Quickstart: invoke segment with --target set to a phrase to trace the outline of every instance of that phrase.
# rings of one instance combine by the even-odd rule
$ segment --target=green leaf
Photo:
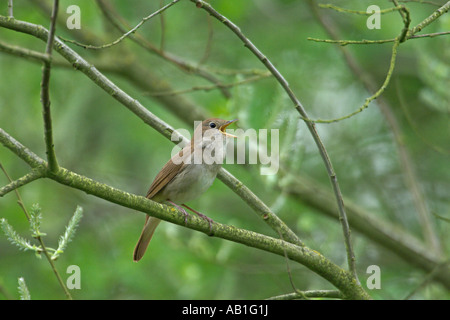
[[[40,246],[32,245],[29,241],[22,237],[15,231],[11,225],[9,225],[6,219],[2,218],[1,220],[0,218],[0,223],[1,227],[7,238],[12,244],[16,245],[21,249],[25,251],[28,250],[32,250],[36,252],[41,251],[43,250]]]
[[[18,288],[20,296],[20,300],[31,300],[30,294],[23,277],[22,277],[18,279]]]
[[[41,209],[39,205],[40,204],[34,204],[31,209],[30,216],[30,229],[34,238],[43,237],[41,236],[46,236],[46,233],[44,233],[40,232],[40,229],[42,217]]]
[[[81,220],[83,211],[82,207],[78,206],[77,207],[74,214],[66,227],[66,229],[64,233],[60,238],[58,242],[58,247],[50,259],[55,260],[59,257],[59,255],[63,253],[69,242],[70,242],[74,235],[79,222]]]

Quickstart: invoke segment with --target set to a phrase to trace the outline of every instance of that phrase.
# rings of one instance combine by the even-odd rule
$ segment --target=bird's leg
[[[184,219],[185,225],[187,225],[187,219],[189,215],[184,208],[181,207],[175,203],[169,200],[167,201],[179,209],[185,216],[185,221]]]
[[[208,221],[209,225],[210,232],[209,235],[213,235],[212,228],[213,219],[212,219],[201,213],[195,210],[184,204],[181,205],[183,206],[191,211],[195,213],[202,218]]]

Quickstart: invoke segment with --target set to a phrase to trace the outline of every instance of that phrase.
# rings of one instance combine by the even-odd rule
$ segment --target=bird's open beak
[[[218,129],[226,136],[233,137],[233,138],[237,138],[237,136],[230,134],[226,132],[226,127],[227,127],[231,124],[239,120],[237,119],[232,120],[228,121]]]

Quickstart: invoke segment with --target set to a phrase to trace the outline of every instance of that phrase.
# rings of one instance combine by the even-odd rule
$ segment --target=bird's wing
[[[160,191],[179,173],[184,169],[186,165],[186,161],[176,161],[180,164],[173,163],[173,158],[168,161],[157,175],[152,183],[146,196],[147,198],[151,199]],[[183,160],[190,156],[190,152],[186,152],[192,148],[184,148],[179,152],[177,156]]]

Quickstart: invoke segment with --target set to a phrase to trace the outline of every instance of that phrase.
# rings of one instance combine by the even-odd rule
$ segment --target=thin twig
[[[308,37],[307,40],[317,42],[329,43],[338,44],[342,46],[345,46],[351,44],[381,44],[393,42],[395,41],[395,38],[391,39],[371,40],[365,40],[367,39],[359,40],[340,40],[326,39],[322,39],[310,37]]]
[[[441,4],[435,2],[423,0],[400,0],[397,2],[404,3],[412,3],[423,4],[427,4],[439,7],[441,7]],[[392,1],[393,3],[393,0],[389,0]]]
[[[41,101],[43,108],[44,134],[49,170],[54,172],[58,170],[58,165],[55,153],[53,141],[52,124],[50,105],[49,85],[51,69],[51,59],[54,39],[56,18],[58,12],[59,0],[55,0],[52,11],[51,20],[48,36],[45,53],[49,60],[44,62],[42,72],[41,95]]]
[[[306,124],[318,148],[327,170],[335,195],[340,215],[340,220],[343,230],[347,254],[348,268],[359,285],[359,281],[357,276],[355,258],[352,245],[350,231],[340,188],[338,183],[336,174],[334,170],[327,152],[319,136],[314,123],[307,121]],[[229,28],[245,45],[267,68],[274,76],[286,92],[297,110],[303,118],[307,119],[309,118],[305,110],[285,79],[270,61],[241,31],[235,24],[215,10],[211,5],[201,0],[191,0],[198,7],[202,8]]]
[[[450,218],[445,217],[438,214],[434,212],[432,212],[433,216],[436,218],[448,223],[450,223]]]
[[[13,17],[13,0],[8,0],[8,15],[9,17]]]
[[[44,177],[46,175],[41,171],[43,170],[32,170],[31,172],[24,176],[14,181],[12,181],[7,185],[3,186],[5,187],[0,188],[0,197],[4,196],[8,193],[21,187],[31,182],[40,178]],[[6,175],[6,172],[1,163],[0,162],[0,167]]]
[[[404,24],[402,31],[398,38],[399,42],[401,43],[407,40],[407,36],[409,29],[410,24],[411,22],[410,13],[408,8],[402,5],[403,6],[398,6],[398,5],[395,1],[396,8],[400,8],[399,12],[403,20]]]
[[[444,32],[428,33],[430,34],[415,35],[409,36],[408,39],[428,38],[432,38],[438,36],[446,35],[450,34],[450,31],[442,31]]]
[[[44,53],[12,45],[8,44],[4,42],[0,41],[0,51],[3,52],[32,60],[33,60],[41,62],[50,62],[51,59]]]
[[[239,81],[231,83],[218,85],[200,86],[195,86],[188,89],[180,90],[175,90],[164,92],[157,92],[145,93],[143,94],[155,97],[160,96],[170,96],[177,95],[199,91],[209,91],[218,89],[223,88],[229,88],[249,83],[263,79],[272,76],[271,72],[255,76]]]
[[[308,300],[308,299],[303,293],[303,292],[297,289],[293,280],[288,256],[286,250],[283,248],[284,255],[286,263],[286,268],[288,276],[291,286],[295,293],[296,293],[303,299]],[[282,241],[283,239],[283,237],[281,233],[279,233],[279,236]]]
[[[205,69],[211,72],[222,75],[229,75],[227,76],[234,75],[262,75],[268,72],[264,69],[230,69],[211,66],[205,66]]]
[[[391,0],[395,7],[399,7],[400,6],[397,0]],[[403,20],[405,21],[405,14],[401,9],[399,12]]]
[[[0,41],[0,52],[4,52],[13,56],[20,57],[33,62],[41,64],[51,61],[52,68],[56,67],[60,67],[68,69],[74,68],[66,61],[59,59],[50,58],[44,53],[13,45]],[[107,69],[110,64],[103,64],[102,66],[103,61],[99,60],[95,64],[101,67]]]
[[[129,38],[134,42],[147,51],[153,53],[176,66],[184,72],[196,75],[216,85],[222,85],[222,82],[215,76],[203,67],[189,62],[169,52],[161,50],[138,33],[130,34]],[[97,0],[98,5],[106,19],[117,29],[121,32],[125,32],[124,28],[120,25],[122,24],[126,27],[129,27],[127,22],[122,18],[112,6],[112,4],[103,0]],[[220,90],[224,97],[228,99],[232,97],[230,93],[226,88],[221,88]],[[115,20],[119,20],[121,24],[120,24]]]
[[[318,4],[319,8],[332,9],[338,12],[345,13],[355,14],[364,15],[371,15],[374,13],[372,12],[362,11],[349,9],[338,7],[334,5],[330,4]],[[378,13],[383,14],[393,12],[401,9],[399,8],[401,7],[394,7],[392,8],[384,9],[379,11]]]
[[[318,123],[322,123],[327,124],[337,122],[348,119],[361,112],[368,108],[369,104],[374,100],[381,96],[384,92],[391,80],[395,66],[398,49],[400,42],[399,40],[395,40],[392,50],[391,58],[388,71],[385,80],[380,88],[371,96],[367,98],[362,106],[355,111],[351,113],[341,117],[327,120],[323,119],[305,119],[303,120]]]
[[[302,299],[302,300],[306,298],[308,299],[313,298],[319,298],[324,299],[322,298],[337,299],[345,299],[344,295],[339,291],[337,290],[308,290],[310,291],[305,291],[297,292],[286,294],[275,296],[265,299],[268,300],[291,300]]]
[[[423,29],[442,15],[450,10],[450,1],[448,1],[448,2],[438,9],[432,13],[432,14],[417,25],[411,29],[410,34],[413,35],[419,32]]]
[[[115,45],[119,43],[127,37],[134,33],[148,20],[161,13],[176,3],[180,1],[181,0],[173,0],[173,1],[158,10],[147,16],[142,19],[136,26],[125,33],[113,42],[98,46],[91,45],[87,44],[83,44],[77,41],[73,40],[67,39],[60,37],[63,41],[75,44],[76,45],[82,47],[86,49],[92,49],[96,50],[108,48]]]
[[[160,19],[161,34],[160,45],[160,51],[164,51],[165,49],[165,21],[164,14],[162,13],[159,15]],[[162,8],[163,4],[163,0],[160,0],[159,7],[160,5],[160,9]]]
[[[383,44],[393,42],[397,41],[396,40],[396,38],[389,39],[373,40],[369,40],[365,39],[361,40],[341,40],[325,39],[321,39],[309,37],[308,36],[307,40],[311,41],[327,43],[331,43],[338,44],[342,46],[345,46],[351,44]],[[450,34],[450,31],[442,31],[444,32],[439,32],[420,35],[411,35],[406,37],[407,39],[406,40],[414,39],[427,38],[431,38]]]
[[[409,29],[410,21],[411,23],[409,11],[406,7],[402,6],[398,6],[393,8],[400,11],[404,22],[404,26],[401,31],[400,35],[394,40],[394,44],[392,48],[392,53],[389,68],[385,80],[380,88],[370,97],[366,99],[364,104],[359,108],[355,111],[347,115],[342,117],[329,120],[317,119],[303,119],[306,121],[311,121],[317,123],[332,123],[341,121],[352,117],[368,108],[369,104],[374,100],[381,96],[385,90],[388,86],[392,77],[396,61],[398,47],[400,43],[404,42]]]

